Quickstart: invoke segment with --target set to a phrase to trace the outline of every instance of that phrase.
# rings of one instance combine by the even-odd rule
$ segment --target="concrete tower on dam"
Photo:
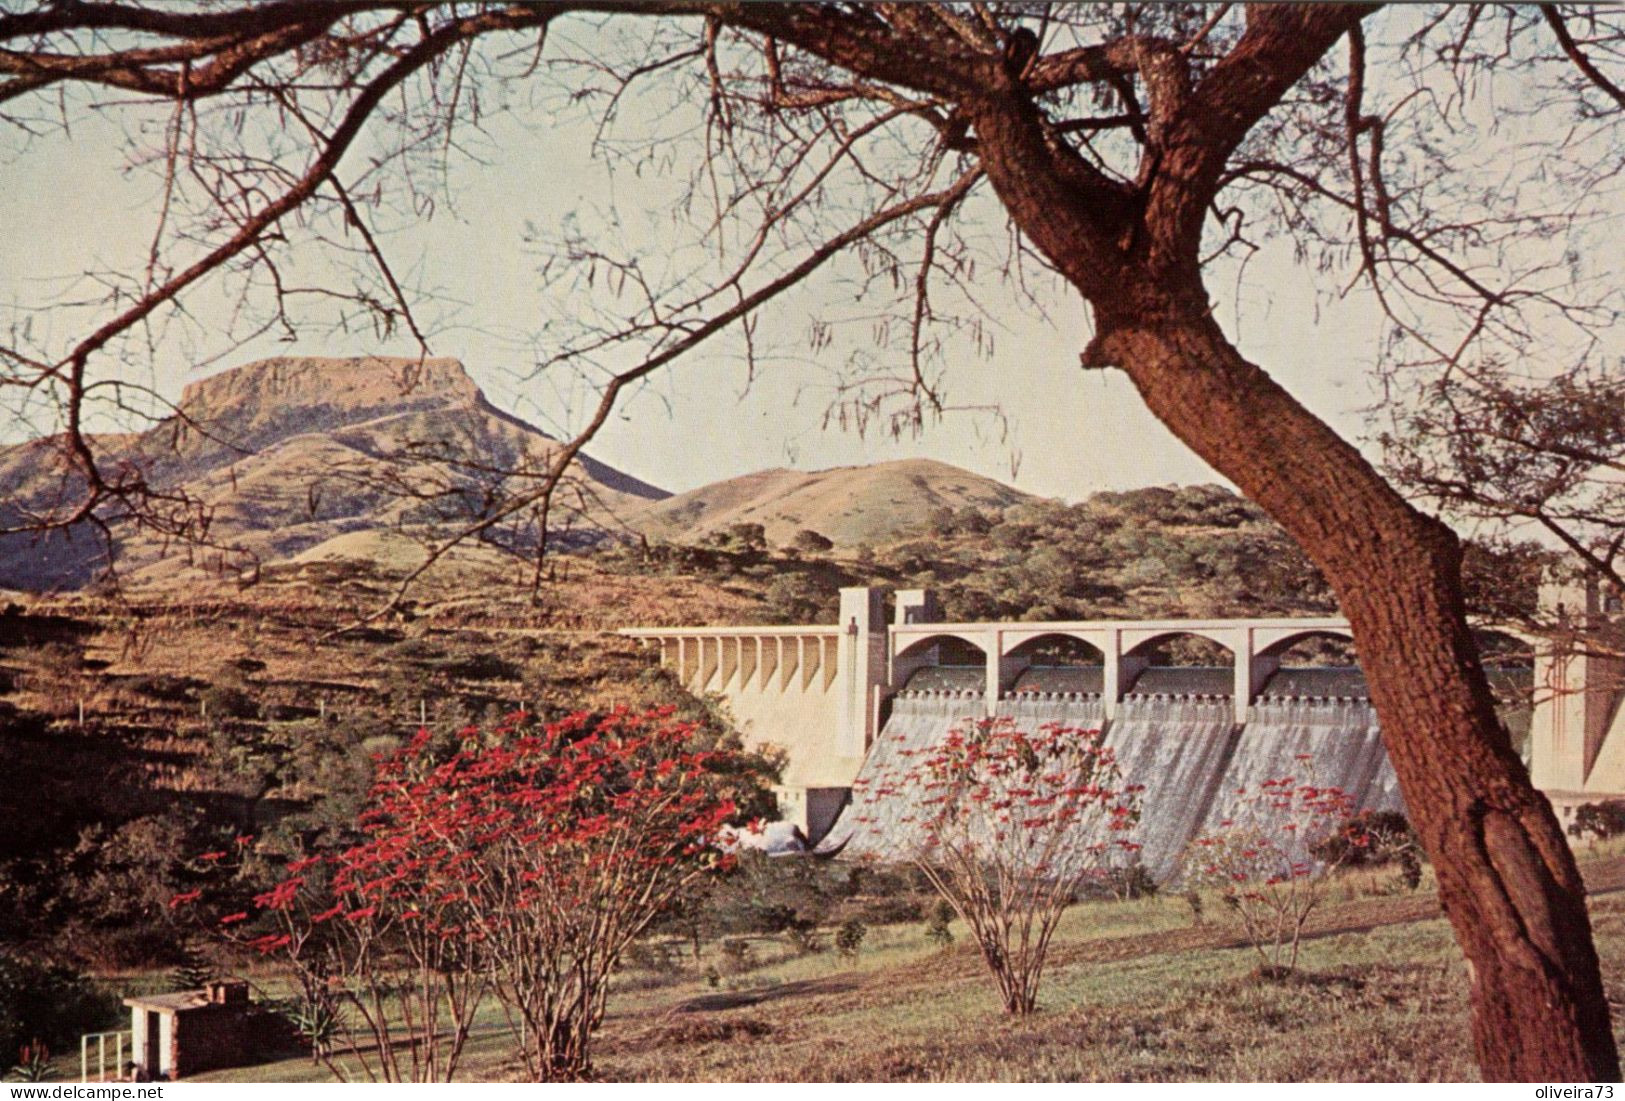
[[[835,821],[895,705],[924,695],[953,696],[962,714],[993,715],[1016,700],[1071,699],[1106,723],[1133,729],[1151,700],[1196,701],[1231,727],[1230,755],[1247,753],[1244,731],[1281,722],[1281,707],[1296,707],[1294,722],[1320,723],[1331,707],[1362,709],[1383,770],[1388,770],[1360,671],[1283,665],[1294,645],[1317,636],[1351,640],[1349,624],[1339,617],[1290,617],[1263,619],[949,623],[928,590],[898,590],[888,623],[885,589],[842,589],[837,624],[803,626],[628,628],[620,632],[658,649],[661,662],[691,691],[721,695],[749,745],[778,745],[787,755],[780,793],[781,813],[816,841]],[[1533,668],[1494,670],[1492,677],[1505,694],[1534,702],[1502,711],[1509,727],[1527,726],[1526,754],[1535,781],[1562,811],[1595,799],[1625,795],[1624,661],[1584,650],[1535,642]],[[1230,654],[1228,668],[1158,667],[1152,663],[1159,644],[1182,636],[1206,639]],[[1544,594],[1587,628],[1621,616],[1618,598],[1573,586]],[[1062,669],[1052,664],[1057,645],[1079,654]]]
[[[1536,648],[1534,713],[1531,729],[1531,779],[1561,810],[1570,811],[1581,803],[1619,797],[1625,792],[1625,710],[1625,604],[1620,593],[1602,584],[1570,582],[1543,586],[1540,603],[1556,619],[1557,628],[1549,642]]]

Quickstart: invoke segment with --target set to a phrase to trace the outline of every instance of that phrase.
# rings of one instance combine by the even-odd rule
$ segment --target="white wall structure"
[[[619,632],[658,649],[661,661],[690,692],[721,695],[749,747],[776,746],[787,754],[780,800],[783,814],[815,835],[854,778],[878,732],[884,705],[917,668],[936,663],[939,644],[955,637],[995,657],[986,663],[986,705],[989,714],[1027,664],[1017,648],[1042,636],[1066,636],[1085,640],[1105,653],[1107,717],[1147,662],[1141,652],[1165,638],[1186,634],[1209,638],[1235,654],[1237,722],[1245,721],[1247,706],[1277,663],[1272,654],[1309,635],[1348,636],[1347,623],[1334,618],[1251,621],[1188,621],[942,624],[935,598],[926,590],[904,590],[895,596],[895,623],[885,624],[885,590],[861,587],[840,590],[839,622],[834,626],[629,628]]]
[[[1625,623],[1620,595],[1594,583],[1545,584],[1541,593],[1542,608],[1555,615],[1559,629],[1536,649],[1535,706],[1531,726],[1531,773],[1534,782],[1560,810],[1568,811],[1582,803],[1625,796],[1625,716],[1620,705],[1625,698],[1625,660],[1607,638]]]
[[[1201,637],[1226,649],[1233,659],[1234,681],[1231,693],[1238,723],[1246,722],[1247,711],[1262,685],[1279,666],[1279,654],[1301,639],[1323,635],[1352,639],[1347,621],[1336,617],[1253,620],[1199,620],[948,623],[911,622],[894,624],[890,633],[891,685],[899,688],[916,669],[936,663],[932,651],[943,639],[954,638],[978,648],[986,658],[985,703],[989,716],[1027,664],[1017,652],[1023,645],[1045,637],[1073,638],[1088,644],[1103,654],[1104,686],[1102,697],[1107,719],[1115,717],[1118,704],[1150,662],[1146,655],[1157,643],[1181,636]]]
[[[1102,709],[1108,722],[1117,716],[1123,699],[1150,665],[1149,653],[1161,642],[1182,636],[1204,638],[1227,650],[1231,658],[1228,699],[1241,726],[1288,648],[1307,637],[1353,638],[1347,621],[1338,617],[1187,620],[943,623],[935,599],[925,590],[898,591],[892,624],[884,623],[884,590],[852,587],[840,591],[840,621],[834,626],[629,628],[620,633],[658,647],[661,661],[692,692],[722,696],[749,746],[780,746],[787,758],[780,795],[782,812],[816,838],[857,774],[879,731],[888,702],[919,669],[940,664],[944,648],[975,647],[984,670],[983,707],[991,717],[1029,663],[1022,650],[1039,639],[1074,638],[1100,652]],[[1574,649],[1558,654],[1548,645],[1537,645],[1530,757],[1534,782],[1561,807],[1625,794],[1625,660]],[[1576,587],[1542,594],[1593,627],[1610,616],[1621,622],[1619,598]]]

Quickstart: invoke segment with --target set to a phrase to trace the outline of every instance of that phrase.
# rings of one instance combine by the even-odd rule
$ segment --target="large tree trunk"
[[[1548,801],[1534,789],[1499,722],[1466,621],[1459,583],[1459,547],[1453,532],[1409,506],[1352,447],[1236,351],[1207,313],[1192,314],[1166,298],[1159,310],[1134,309],[1117,318],[1103,317],[1089,360],[1125,369],[1158,419],[1278,520],[1325,573],[1352,625],[1357,648],[1410,815],[1437,870],[1441,899],[1469,965],[1475,1042],[1483,1076],[1492,1080],[1618,1080],[1620,1071],[1580,876]]]
[[[1012,218],[1095,309],[1096,336],[1082,357],[1086,367],[1121,367],[1163,424],[1279,521],[1325,574],[1348,617],[1408,809],[1437,872],[1442,901],[1469,964],[1475,1042],[1482,1075],[1491,1080],[1618,1080],[1620,1071],[1580,876],[1549,803],[1533,787],[1498,720],[1465,618],[1459,578],[1459,545],[1448,528],[1411,508],[1357,452],[1233,347],[1214,321],[1201,275],[1200,237],[1213,161],[1326,50],[1360,9],[1304,8],[1305,26],[1278,28],[1277,56],[1266,65],[1271,33],[1265,29],[1200,113],[1185,112],[1183,92],[1173,87],[1158,158],[1148,164],[1139,191],[1150,196],[1143,210],[1120,210],[1044,132],[1037,109],[1021,95],[989,96],[974,117],[982,163]]]

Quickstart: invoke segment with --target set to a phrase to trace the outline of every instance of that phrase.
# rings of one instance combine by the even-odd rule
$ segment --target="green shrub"
[[[186,677],[164,674],[155,674],[132,677],[128,683],[131,690],[137,694],[153,700],[164,702],[181,702],[187,699],[189,694],[201,683]]]
[[[886,925],[918,922],[926,918],[928,901],[915,893],[890,895],[867,894],[853,898],[841,906],[841,912],[867,925]]]
[[[952,906],[945,900],[939,898],[931,911],[927,921],[925,933],[928,940],[940,949],[947,949],[953,942],[954,938],[951,928],[951,922],[954,916]]]
[[[815,926],[810,923],[797,923],[785,929],[785,935],[795,953],[800,956],[817,954],[824,950],[824,945]]]
[[[257,702],[244,689],[228,684],[215,684],[203,690],[199,698],[209,717],[224,717],[244,719],[256,717],[259,710]]]
[[[215,968],[193,939],[188,937],[180,944],[178,961],[169,976],[171,989],[177,992],[201,989],[214,975]]]
[[[867,934],[867,926],[860,920],[854,918],[846,921],[839,927],[835,939],[836,951],[842,958],[849,961],[855,959]]]
[[[1146,867],[1138,863],[1124,867],[1115,867],[1107,869],[1102,881],[1104,892],[1110,898],[1121,901],[1152,897],[1157,894],[1158,886]]]
[[[729,969],[736,973],[748,971],[757,966],[757,958],[754,948],[749,941],[739,938],[728,938],[721,943],[720,948]]]
[[[1583,839],[1589,836],[1599,840],[1605,840],[1625,833],[1625,800],[1610,800],[1583,804],[1577,808],[1573,821],[1568,825],[1568,834],[1577,839]]]
[[[834,548],[834,542],[827,537],[812,529],[799,529],[792,538],[790,546],[799,552],[810,554],[820,554],[830,551]]]
[[[1331,834],[1310,848],[1312,856],[1333,866],[1372,868],[1396,864],[1400,871],[1394,887],[1414,890],[1419,887],[1422,875],[1422,851],[1419,839],[1405,815],[1395,811],[1362,811],[1347,819]]]
[[[677,948],[671,942],[639,940],[631,943],[622,955],[622,960],[627,967],[660,975],[672,975],[682,970]]]
[[[1186,891],[1183,896],[1191,912],[1193,925],[1200,926],[1204,924],[1204,907],[1203,898],[1199,891],[1192,889]]]
[[[40,1082],[48,1080],[51,1076],[50,1052],[48,1046],[40,1041],[22,1045],[19,1051],[18,1061],[10,1070],[11,1078],[21,1082]]]
[[[443,647],[426,639],[412,638],[398,643],[387,650],[383,656],[386,663],[402,662],[423,663],[438,661],[447,655]]]
[[[824,861],[770,858],[759,852],[742,853],[735,873],[709,886],[703,895],[696,899],[691,913],[684,913],[690,928],[675,928],[685,923],[667,921],[661,928],[692,935],[695,925],[705,938],[745,934],[777,935],[799,926],[816,926],[828,922],[835,907],[854,893],[853,883],[843,871]]]
[[[28,1043],[38,1042],[63,1051],[74,1047],[82,1034],[103,1029],[118,1018],[118,1001],[66,968],[50,966],[0,950],[0,1058],[7,1058]]]
[[[439,664],[439,668],[447,675],[458,680],[518,680],[520,670],[513,663],[488,651],[456,655]]]

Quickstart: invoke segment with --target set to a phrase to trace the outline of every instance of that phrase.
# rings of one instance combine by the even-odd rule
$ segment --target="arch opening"
[[[949,634],[927,636],[913,642],[895,656],[900,660],[915,660],[934,665],[945,666],[985,666],[987,655],[983,648],[957,635]]]
[[[983,648],[957,635],[944,633],[919,639],[898,653],[894,660],[894,671],[902,682],[901,690],[906,693],[930,692],[979,693],[985,691],[987,654]]]
[[[1099,666],[1104,664],[1104,654],[1097,646],[1075,636],[1056,633],[1037,636],[1022,643],[1011,650],[1009,656],[1026,660],[1032,667],[1057,668]]]
[[[1275,658],[1283,668],[1358,667],[1357,653],[1352,637],[1344,631],[1314,630],[1288,636],[1260,651],[1261,656]]]
[[[1170,631],[1141,642],[1127,652],[1127,656],[1145,660],[1151,667],[1168,668],[1200,667],[1205,668],[1231,667],[1234,663],[1234,655],[1231,649],[1204,635],[1181,631]]]
[[[1125,696],[1169,695],[1174,696],[1231,696],[1235,689],[1234,654],[1230,649],[1205,636],[1187,632],[1169,632],[1144,641],[1128,652],[1124,673],[1132,673],[1134,665],[1144,663],[1142,667],[1124,687]]]
[[[1034,694],[1099,695],[1103,692],[1105,656],[1100,649],[1087,641],[1074,636],[1057,633],[1037,636],[1013,648],[1007,656],[1007,660],[1018,663],[1021,669],[1010,689],[1016,695]]]

